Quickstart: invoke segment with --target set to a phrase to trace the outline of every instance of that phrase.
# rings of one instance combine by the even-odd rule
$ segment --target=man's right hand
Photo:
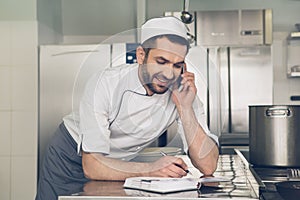
[[[164,156],[152,163],[152,169],[149,176],[164,177],[180,178],[187,175],[188,166],[187,165],[182,159],[177,157],[171,156]]]

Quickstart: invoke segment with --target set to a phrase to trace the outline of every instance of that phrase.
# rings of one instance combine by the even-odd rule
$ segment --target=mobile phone
[[[183,85],[181,84],[182,78],[181,76],[185,71],[185,65],[186,64],[182,65],[181,72],[181,74],[178,78],[177,82],[178,84],[178,92],[181,92],[183,88]]]

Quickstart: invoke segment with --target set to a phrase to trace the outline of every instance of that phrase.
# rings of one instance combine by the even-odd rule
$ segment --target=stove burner
[[[288,175],[290,168],[288,167],[265,167],[261,166],[251,165],[249,161],[249,152],[247,151],[241,151],[242,154],[250,165],[251,170],[255,175],[256,178],[258,182],[262,182],[261,183],[259,190],[259,195],[263,197],[262,199],[278,199],[282,200],[282,199],[278,193],[276,188],[275,183],[285,181],[289,181],[289,173]],[[269,195],[271,197],[265,197]]]
[[[283,181],[287,180],[288,169],[269,168],[258,168],[254,166],[252,166],[252,167],[257,174],[263,182],[265,180],[269,181],[273,180],[274,181],[278,181],[283,180]]]

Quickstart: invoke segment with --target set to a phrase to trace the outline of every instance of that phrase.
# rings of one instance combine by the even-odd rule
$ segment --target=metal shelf
[[[293,78],[300,77],[300,72],[290,72],[289,74],[288,72],[288,77]]]

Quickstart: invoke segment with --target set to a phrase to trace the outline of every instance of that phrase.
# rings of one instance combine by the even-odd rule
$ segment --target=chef
[[[197,98],[194,74],[190,72],[185,64],[185,58],[190,47],[187,38],[187,30],[184,24],[178,19],[174,17],[159,17],[150,19],[141,26],[141,45],[136,48],[137,64],[123,65],[113,68],[109,68],[94,75],[88,82],[81,100],[79,110],[65,117],[56,132],[46,151],[38,185],[37,200],[55,199],[60,195],[65,195],[70,193],[68,185],[78,183],[84,183],[90,180],[124,180],[129,177],[141,176],[160,177],[170,177],[179,178],[187,175],[187,164],[180,158],[166,155],[154,162],[144,163],[131,161],[143,149],[154,141],[176,120],[178,127],[177,133],[181,136],[184,148],[194,166],[205,175],[212,175],[216,168],[218,156],[217,137],[211,133],[207,127],[202,102]]]

